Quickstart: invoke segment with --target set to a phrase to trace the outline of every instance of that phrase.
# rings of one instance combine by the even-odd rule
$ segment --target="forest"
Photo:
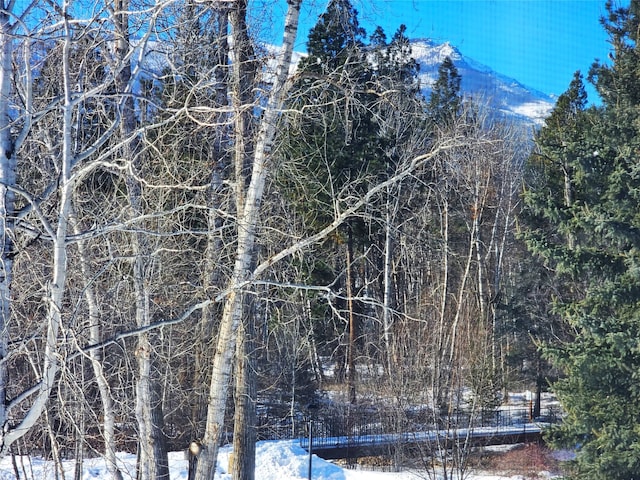
[[[198,445],[189,478],[212,479],[220,444],[234,442],[233,479],[254,479],[255,440],[300,436],[310,403],[335,412],[369,410],[393,414],[399,425],[419,414],[433,422],[494,410],[514,388],[535,390],[534,416],[540,416],[540,393],[551,388],[562,402],[565,422],[546,433],[549,445],[578,449],[566,475],[578,479],[632,479],[640,469],[640,215],[640,2],[608,2],[602,24],[611,38],[610,62],[594,62],[587,76],[601,98],[589,104],[580,71],[538,131],[497,114],[460,91],[460,76],[450,58],[443,61],[428,98],[423,95],[406,30],[365,32],[350,0],[331,0],[308,36],[303,57],[294,52],[303,0],[286,0],[286,12],[264,4],[258,12],[248,0],[0,0],[0,456],[39,455],[56,461],[103,456],[114,480],[123,480],[115,453],[136,452],[139,479],[169,479],[167,452]],[[259,31],[271,16],[285,16],[278,47],[260,41]],[[451,456],[451,469],[464,473],[466,453]]]

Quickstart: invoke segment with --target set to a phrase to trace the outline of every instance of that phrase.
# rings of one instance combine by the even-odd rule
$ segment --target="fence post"
[[[309,455],[308,460],[308,480],[312,480],[312,462],[313,430],[313,424],[315,415],[319,407],[315,404],[311,403],[307,407],[309,419],[309,432],[308,451]]]

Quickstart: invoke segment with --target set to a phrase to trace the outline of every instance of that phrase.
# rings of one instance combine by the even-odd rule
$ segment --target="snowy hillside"
[[[461,54],[459,50],[448,42],[438,44],[429,39],[417,39],[411,41],[413,58],[420,64],[420,82],[426,97],[428,98],[433,84],[437,80],[439,66],[447,56],[451,58],[462,78],[461,87],[463,94],[475,99],[492,110],[506,116],[520,120],[527,124],[542,125],[555,103],[554,98],[536,90],[525,86],[516,80],[496,72],[489,67]],[[305,53],[294,52],[293,70]],[[276,54],[276,47],[268,46],[269,50]],[[275,62],[272,57],[271,66],[275,70]]]
[[[461,88],[464,94],[485,102],[494,110],[506,115],[539,125],[541,125],[554,105],[554,98],[526,87],[516,80],[495,72],[488,67],[462,55],[458,49],[447,42],[439,44],[427,39],[412,40],[413,56],[420,65],[420,80],[427,96],[431,86],[437,78],[438,67],[447,56],[451,58],[462,78]]]
[[[550,96],[523,85],[516,80],[495,72],[489,67],[461,54],[459,50],[448,42],[439,44],[429,39],[417,39],[411,41],[413,58],[420,64],[420,82],[426,97],[429,97],[432,84],[436,81],[440,64],[448,56],[452,59],[462,78],[461,86],[463,94],[489,106],[491,110],[523,121],[529,124],[542,125],[556,101]],[[172,54],[157,42],[148,42],[145,54],[146,68],[159,73],[170,63],[167,58]],[[280,51],[279,47],[267,44],[262,46],[268,53],[266,76],[267,84],[275,70],[277,57]],[[307,54],[300,52],[294,52],[290,74],[294,73],[299,62]]]

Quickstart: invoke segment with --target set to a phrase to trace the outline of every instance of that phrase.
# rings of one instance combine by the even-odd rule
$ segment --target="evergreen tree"
[[[295,195],[314,200],[305,202],[303,215],[312,216],[316,225],[324,223],[333,215],[331,211],[334,195],[347,189],[353,192],[362,192],[373,179],[386,175],[398,141],[397,132],[402,129],[392,126],[399,119],[422,117],[424,108],[417,78],[419,66],[411,56],[411,50],[405,27],[401,26],[388,44],[384,31],[379,26],[371,37],[369,46],[364,44],[365,32],[358,24],[357,12],[347,0],[333,0],[310,33],[308,43],[308,55],[300,64],[300,73],[289,102],[290,111],[304,112],[304,117],[295,114],[286,118],[287,127],[282,129],[287,158],[304,158],[295,177],[299,179],[301,174],[305,176],[304,185],[298,185],[305,190]]]
[[[638,34],[640,2],[633,0],[628,7],[615,8],[612,2],[607,3],[608,16],[603,21],[614,49],[612,66],[595,62],[589,76],[602,99],[602,107],[584,109],[585,97],[577,75],[537,139],[538,153],[530,158],[530,188],[525,194],[529,247],[562,277],[564,294],[559,297],[557,308],[575,332],[575,340],[548,348],[547,353],[566,376],[554,386],[568,415],[561,426],[550,434],[556,445],[579,448],[573,467],[574,478],[600,480],[635,479],[640,471],[640,346],[640,218],[637,213],[640,199],[640,80]]]
[[[587,119],[591,114],[585,111],[586,95],[580,72],[576,72],[568,90],[559,97],[555,107],[546,121],[546,125],[536,136],[536,150],[529,159],[528,170],[528,178],[529,186],[525,192],[528,208],[523,214],[528,221],[536,223],[539,230],[531,229],[527,235],[530,246],[536,252],[536,245],[542,243],[541,249],[549,250],[550,238],[561,249],[574,249],[576,230],[572,223],[572,209],[577,200],[582,205],[583,197],[589,192],[581,160],[589,157],[594,150],[589,150],[589,143],[587,137]],[[559,256],[555,261],[562,262]]]
[[[406,26],[401,24],[389,43],[387,43],[385,34],[381,27],[377,27],[370,39],[369,47],[373,54],[374,78],[388,88],[400,88],[403,95],[407,95],[415,100],[416,97],[421,98],[418,76],[420,66],[412,56],[412,51],[409,39],[406,35]]]
[[[376,96],[370,92],[372,71],[364,44],[365,32],[359,25],[356,11],[348,0],[332,0],[310,33],[308,40],[308,55],[300,64],[299,80],[294,86],[289,104],[290,109],[305,114],[287,118],[289,125],[283,129],[286,158],[299,160],[296,164],[289,162],[294,171],[288,170],[284,188],[309,229],[316,230],[331,222],[335,214],[336,200],[366,192],[369,181],[384,170],[383,140],[372,109]],[[324,254],[321,258],[335,258],[330,265],[321,260],[313,263],[312,283],[333,284],[334,288],[350,297],[358,297],[355,276],[360,269],[355,267],[354,256],[367,237],[367,228],[364,222],[352,218],[325,247],[334,251],[334,255]],[[355,400],[355,372],[353,363],[358,317],[362,313],[357,302],[340,294],[333,309],[323,302],[318,305],[318,317],[329,322],[322,330],[330,331],[337,326],[337,330],[331,339],[335,342],[330,349],[336,351],[336,369],[338,380],[348,379],[350,399]],[[334,319],[336,310],[341,313]]]
[[[363,60],[363,42],[366,32],[359,24],[357,17],[358,12],[354,9],[349,0],[331,0],[326,10],[320,17],[317,23],[310,31],[307,43],[308,56],[301,63],[300,67],[302,71],[329,74],[333,72],[342,70],[346,67],[351,67],[351,63],[355,60],[359,63]]]
[[[447,56],[438,69],[438,77],[432,88],[432,92],[429,100],[428,111],[431,118],[438,125],[451,123],[450,122],[459,115],[462,103],[460,92],[461,77],[458,72],[451,58]]]
[[[289,115],[283,116],[286,126],[280,127],[283,164],[279,179],[281,187],[308,230],[316,231],[329,224],[347,199],[363,195],[371,185],[389,174],[401,151],[402,137],[412,130],[406,127],[407,118],[424,111],[418,100],[417,65],[410,57],[410,47],[402,26],[389,45],[382,28],[376,29],[369,45],[365,45],[365,32],[359,25],[356,11],[348,0],[332,0],[309,36],[307,57],[301,62],[298,75],[288,103]],[[363,295],[367,282],[365,275],[376,276],[366,271],[380,262],[367,257],[379,252],[380,248],[369,248],[377,239],[379,224],[367,218],[351,218],[322,247],[304,281],[331,286],[336,292],[335,303],[329,307],[323,298],[313,305],[315,318],[327,323],[316,331],[329,332],[327,354],[335,354],[337,379],[342,380],[348,375],[350,399],[354,400],[353,373],[354,342],[361,344],[358,325],[365,321],[371,307],[357,300]],[[349,338],[349,348],[340,337]],[[411,111],[401,108],[412,104]]]
[[[296,136],[288,145],[294,148],[293,156],[307,156],[306,165],[319,183],[317,197],[322,203],[331,204],[332,192],[337,192],[379,168],[381,153],[381,144],[371,107],[373,99],[367,88],[371,80],[372,72],[367,60],[364,44],[365,32],[359,25],[356,11],[348,0],[332,0],[324,13],[310,32],[308,42],[308,55],[300,64],[301,79],[297,84],[292,97],[291,106],[300,110],[305,109],[306,117],[301,123],[293,125],[292,134]]]

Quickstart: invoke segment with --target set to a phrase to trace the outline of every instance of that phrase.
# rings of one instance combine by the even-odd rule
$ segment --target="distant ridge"
[[[555,98],[551,96],[524,85],[517,80],[496,72],[489,67],[463,55],[457,48],[448,42],[438,43],[428,38],[411,40],[412,56],[420,65],[419,79],[424,94],[428,98],[431,91],[431,87],[437,78],[439,66],[447,56],[451,58],[462,78],[461,87],[463,95],[474,99],[488,106],[490,110],[500,116],[514,119],[533,126],[541,126],[555,104]],[[292,68],[292,74],[301,59],[305,57],[306,53],[294,52],[294,64]],[[270,47],[275,53],[275,46]]]
[[[416,39],[411,41],[413,58],[420,64],[420,82],[426,96],[430,95],[431,87],[437,78],[438,67],[447,56],[453,61],[462,79],[461,88],[464,95],[469,96],[487,104],[490,109],[502,115],[536,125],[542,125],[549,114],[555,103],[554,98],[536,90],[525,86],[516,80],[496,72],[489,67],[463,55],[457,48],[448,42],[437,43],[429,39]]]

